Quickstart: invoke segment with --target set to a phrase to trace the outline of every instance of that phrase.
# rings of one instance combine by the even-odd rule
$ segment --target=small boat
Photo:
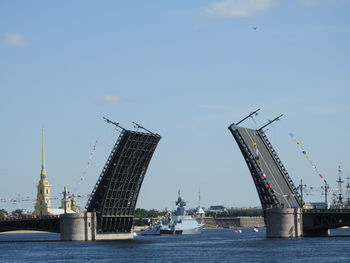
[[[253,232],[259,232],[259,229],[256,227],[254,227],[253,230]]]
[[[199,234],[203,228],[205,224],[201,224],[197,222],[197,221],[194,217],[187,215],[185,209],[186,203],[181,196],[179,191],[179,196],[176,202],[177,209],[175,213],[170,213],[162,218],[160,221],[139,233],[141,235],[182,235],[195,234]]]

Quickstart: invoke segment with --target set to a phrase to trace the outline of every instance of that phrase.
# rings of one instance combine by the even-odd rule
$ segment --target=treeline
[[[235,209],[229,209],[225,211],[219,212],[206,212],[206,216],[209,217],[232,217],[247,216],[251,217],[256,216],[263,216],[263,210],[260,208],[244,208],[244,209],[237,208]],[[154,209],[148,210],[140,208],[137,208],[135,211],[134,218],[140,218],[138,219],[147,218],[155,218],[164,216],[168,212],[166,211],[161,211]],[[25,215],[24,211],[20,209],[15,210],[10,213],[3,209],[0,209],[0,219],[2,219],[10,216],[15,217],[20,217],[24,215]],[[190,215],[196,213],[193,211],[187,211]]]
[[[17,209],[13,211],[10,213],[3,209],[0,209],[0,219],[3,219],[9,217],[20,217],[24,215],[26,215],[25,211],[21,209]]]
[[[159,211],[154,209],[148,210],[140,208],[137,208],[135,209],[134,218],[155,218],[163,216],[166,214],[166,211]]]
[[[206,213],[206,216],[219,217],[238,217],[243,216],[252,217],[263,216],[263,210],[260,208],[244,208],[240,209],[229,209],[226,211],[224,211],[216,213],[214,212],[210,212]]]
[[[205,215],[208,217],[236,217],[243,216],[252,217],[263,216],[263,210],[260,208],[236,208],[232,209],[227,209],[226,211],[218,212],[209,212],[207,211]],[[135,211],[134,218],[140,218],[138,219],[147,218],[155,218],[163,216],[168,212],[164,211],[159,211],[154,209],[148,210],[140,208],[137,208]],[[186,212],[190,215],[194,215],[196,211],[192,210]]]

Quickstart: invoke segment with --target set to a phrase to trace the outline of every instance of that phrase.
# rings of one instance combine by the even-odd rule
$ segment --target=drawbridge
[[[230,124],[229,129],[237,143],[242,153],[250,172],[257,190],[260,201],[263,209],[275,207],[286,208],[293,208],[302,207],[302,202],[301,197],[296,188],[292,180],[266,135],[263,130],[267,126],[281,117],[280,116],[258,129],[247,128],[239,126],[240,123],[257,113],[258,109],[237,123]]]
[[[142,129],[142,132],[138,131],[133,131],[125,129],[118,124],[107,119],[104,119],[109,123],[113,124],[121,130],[121,133],[111,152],[94,188],[85,208],[89,212],[96,212],[97,226],[98,233],[107,233],[130,232],[133,224],[133,217],[138,196],[145,174],[153,154],[161,137],[160,135],[155,134],[138,124],[134,123],[138,129]]]
[[[263,129],[275,121],[279,119],[282,115],[270,121],[265,125],[258,129],[253,129],[240,126],[242,122],[256,114],[258,110],[253,112],[239,122],[231,124],[228,128],[232,134],[242,154],[247,165],[257,190],[266,221],[266,213],[269,212],[267,223],[267,236],[272,237],[324,236],[329,234],[329,229],[350,225],[350,209],[328,209],[326,204],[325,209],[307,209],[303,208],[303,201],[291,178],[276,152],[267,137]]]

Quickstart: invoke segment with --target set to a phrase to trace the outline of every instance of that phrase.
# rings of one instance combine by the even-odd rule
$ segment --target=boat
[[[175,213],[169,213],[163,217],[162,217],[160,221],[139,233],[141,235],[181,235],[200,234],[205,224],[199,223],[197,221],[193,216],[187,215],[185,209],[186,203],[184,199],[180,195],[180,190],[179,193],[178,199],[176,202],[177,207]]]

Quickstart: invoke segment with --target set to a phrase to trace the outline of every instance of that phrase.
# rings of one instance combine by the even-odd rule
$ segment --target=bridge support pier
[[[299,208],[270,208],[265,210],[266,216],[266,238],[293,238],[302,237],[303,235],[302,214],[302,210]]]
[[[85,212],[87,213],[82,213],[62,214],[60,217],[61,240],[66,241],[86,241],[95,240],[96,234],[96,220],[95,213]]]
[[[61,235],[60,237],[62,241],[81,241],[104,240],[124,240],[133,239],[133,232],[128,233],[106,233],[100,234],[96,233],[96,214],[92,212],[87,212],[83,213],[62,214],[60,217],[60,229]]]

